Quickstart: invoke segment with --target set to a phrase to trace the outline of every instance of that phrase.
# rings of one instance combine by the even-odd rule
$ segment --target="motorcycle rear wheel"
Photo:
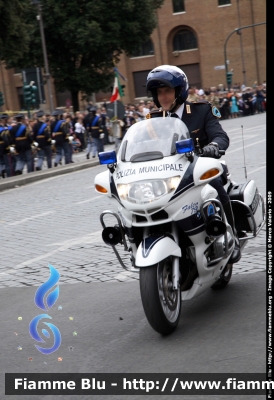
[[[219,278],[211,287],[211,289],[216,290],[218,290],[224,288],[228,284],[231,279],[233,268],[233,264],[227,264],[222,274]]]
[[[142,302],[146,317],[152,328],[157,332],[163,335],[167,335],[173,332],[176,328],[179,322],[181,309],[181,297],[180,288],[174,291],[172,288],[172,258],[170,257],[155,265],[148,267],[140,268],[140,289]]]

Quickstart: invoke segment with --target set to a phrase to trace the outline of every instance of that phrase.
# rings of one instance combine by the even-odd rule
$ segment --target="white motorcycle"
[[[154,330],[164,335],[171,333],[179,323],[182,301],[196,297],[209,288],[218,289],[225,287],[231,279],[233,266],[229,260],[235,244],[232,228],[228,223],[221,203],[218,199],[217,191],[209,184],[211,180],[223,174],[227,169],[224,162],[216,159],[198,156],[203,151],[195,146],[186,126],[179,118],[159,117],[140,121],[129,128],[122,142],[117,155],[115,151],[99,153],[100,164],[107,164],[108,169],[95,177],[95,191],[113,199],[116,209],[103,211],[100,218],[103,229],[102,235],[104,242],[112,247],[123,269],[139,273],[140,292],[145,315]],[[227,182],[224,186],[229,194],[234,214],[236,228],[242,250],[249,239],[255,238],[265,223],[265,208],[264,201],[253,180],[238,184],[231,181],[230,175],[226,173]],[[124,251],[129,252],[131,264],[127,266],[117,248],[124,245]],[[114,226],[107,226],[106,221],[111,216],[115,222]]]

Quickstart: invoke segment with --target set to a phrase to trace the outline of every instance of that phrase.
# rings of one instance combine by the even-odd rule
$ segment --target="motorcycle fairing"
[[[122,203],[118,194],[116,186],[112,175],[110,173],[110,186],[111,196],[113,197],[124,207]]]
[[[194,156],[194,159],[192,163],[190,163],[183,176],[174,194],[170,199],[169,201],[171,201],[173,200],[184,192],[188,190],[192,187],[194,186],[193,171],[198,158],[197,156]]]
[[[176,222],[178,226],[186,235],[190,236],[195,235],[203,231],[204,231],[205,227],[204,221],[201,217],[200,211],[198,211],[198,212],[186,218],[179,220],[176,221]]]

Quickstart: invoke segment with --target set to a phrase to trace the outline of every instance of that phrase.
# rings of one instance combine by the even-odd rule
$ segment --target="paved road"
[[[265,285],[266,279],[265,230],[255,239],[249,241],[242,258],[235,266],[231,282],[225,290],[220,292],[207,291],[199,298],[183,303],[182,315],[178,330],[169,338],[163,339],[150,328],[144,316],[140,300],[138,275],[123,271],[111,250],[102,242],[99,215],[104,209],[112,208],[110,200],[97,194],[94,190],[94,176],[104,170],[104,166],[95,165],[63,175],[56,175],[40,181],[38,173],[33,183],[21,186],[17,180],[17,188],[0,191],[1,208],[0,233],[1,252],[0,269],[1,353],[0,372],[156,372],[232,372],[262,372],[265,367]],[[231,138],[231,145],[225,157],[234,180],[239,183],[245,181],[245,171],[243,167],[243,153],[245,156],[248,179],[254,179],[262,195],[266,197],[266,158],[265,154],[266,136],[266,114],[221,122]],[[49,276],[49,263],[60,271],[60,294],[57,306],[62,305],[62,311],[53,306],[51,315],[62,333],[62,348],[48,357],[46,365],[43,356],[34,348],[34,342],[28,332],[28,324],[39,311],[33,301],[35,291]],[[84,154],[79,154],[78,167],[86,163]],[[241,124],[244,129],[245,154],[243,152]],[[0,393],[3,393],[3,373],[0,377]],[[205,398],[200,396],[189,396],[190,400]],[[252,399],[252,396],[241,396],[242,400]],[[218,400],[231,398],[222,395]],[[57,357],[62,357],[62,362],[57,362]],[[264,398],[257,395],[254,399]],[[44,397],[50,400],[51,396]]]
[[[226,289],[218,292],[209,290],[195,299],[183,303],[180,322],[176,331],[169,337],[163,338],[151,329],[146,320],[141,304],[138,282],[79,283],[74,285],[61,285],[58,302],[48,313],[62,334],[62,343],[57,352],[47,356],[38,352],[34,346],[35,342],[28,333],[30,320],[41,312],[33,302],[36,287],[20,288],[8,288],[0,290],[1,346],[0,369],[0,399],[7,400],[57,400],[78,399],[121,400],[121,396],[3,396],[4,388],[4,372],[23,373],[39,372],[122,373],[166,373],[212,373],[212,379],[216,379],[216,373],[256,373],[265,371],[266,360],[265,309],[265,273],[257,272],[252,274],[236,275]],[[237,396],[186,396],[182,399],[191,400],[211,399],[222,400],[235,400]],[[240,395],[239,400],[265,400],[265,396]],[[173,400],[180,400],[182,396],[164,396],[149,396],[150,399]],[[126,400],[142,400],[143,396],[122,396]],[[47,340],[47,347],[51,347],[52,341]],[[20,345],[23,350],[16,350]],[[58,310],[60,304],[63,310]],[[19,315],[23,320],[18,320]]]
[[[48,262],[60,271],[62,283],[109,281],[131,281],[139,278],[133,273],[128,273],[121,269],[111,249],[104,244],[101,238],[101,226],[99,220],[99,214],[105,209],[111,208],[111,201],[95,192],[93,183],[95,175],[104,170],[104,166],[97,165],[92,168],[83,169],[64,175],[59,175],[46,179],[38,180],[31,184],[0,192],[1,206],[4,211],[1,216],[0,225],[0,237],[1,243],[5,243],[5,250],[0,261],[0,287],[6,287],[32,285],[38,285],[48,274]],[[238,183],[245,181],[245,172],[243,165],[242,130],[240,125],[244,126],[245,159],[248,179],[254,179],[264,199],[266,194],[266,184],[265,180],[266,164],[265,150],[266,136],[266,122],[265,113],[250,117],[222,121],[224,127],[230,136],[231,144],[225,157],[233,178]],[[239,263],[235,264],[234,273],[246,273],[260,271],[265,271],[265,230],[262,230],[258,237],[249,241],[242,258]],[[86,154],[80,153],[78,159],[79,168],[87,162],[83,160]],[[39,172],[34,174],[39,178]]]

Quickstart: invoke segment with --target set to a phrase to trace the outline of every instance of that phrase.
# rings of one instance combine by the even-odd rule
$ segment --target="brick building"
[[[166,0],[161,8],[157,10],[158,25],[147,42],[137,49],[130,58],[123,54],[117,67],[127,81],[120,81],[125,85],[123,103],[136,102],[141,98],[146,99],[147,95],[145,87],[146,78],[149,71],[160,64],[171,64],[181,67],[188,77],[190,85],[200,88],[206,88],[222,84],[226,87],[226,74],[225,57],[227,62],[227,71],[233,70],[233,83],[245,84],[247,86],[253,86],[254,82],[263,83],[266,79],[266,0]],[[6,70],[1,64],[0,69],[0,89],[4,94],[6,102],[3,108],[19,110],[22,103],[22,77],[13,70]],[[53,95],[54,107],[66,106],[69,102],[70,96],[69,92],[61,94],[55,92],[53,87]],[[104,99],[109,100],[111,93],[100,92],[95,95],[95,100],[100,103]],[[49,105],[47,89],[45,87],[46,104]],[[243,27],[240,32],[235,31],[238,27]],[[80,108],[84,109],[85,105],[81,104]]]
[[[124,102],[131,102],[140,98],[146,98],[145,83],[148,72],[156,66],[164,64],[171,64],[182,68],[188,77],[190,85],[200,88],[206,88],[223,84],[226,88],[225,52],[227,63],[227,71],[233,70],[233,82],[252,86],[256,80],[259,84],[266,80],[266,25],[262,24],[246,28],[241,30],[241,35],[232,32],[237,28],[266,22],[266,0],[166,0],[162,7],[157,11],[158,25],[151,36],[151,41],[140,49],[139,56],[130,58],[123,56],[118,67],[121,72],[128,79],[126,83]]]

